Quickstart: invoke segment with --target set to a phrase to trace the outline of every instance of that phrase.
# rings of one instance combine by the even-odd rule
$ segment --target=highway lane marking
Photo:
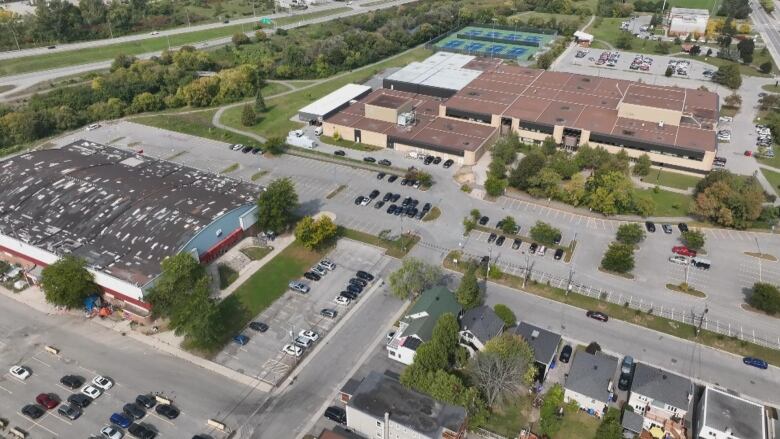
[[[31,357],[31,358],[39,362],[47,367],[50,367],[51,369],[51,365],[41,360],[34,356]]]

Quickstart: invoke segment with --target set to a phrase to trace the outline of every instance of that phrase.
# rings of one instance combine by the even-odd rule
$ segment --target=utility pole
[[[13,27],[10,22],[7,24],[13,36],[18,51],[20,51],[21,50],[18,41],[17,37],[13,28]]]
[[[696,327],[696,335],[698,336],[705,320],[705,316],[708,312],[708,307],[705,301],[705,307],[703,311],[700,315],[699,318],[699,322],[697,326]]]
[[[569,274],[566,292],[565,296],[566,295],[568,295],[572,288],[572,282],[575,271],[575,265],[576,264],[572,263]]]
[[[759,242],[756,236],[755,239],[754,237],[756,243],[759,255],[758,259],[759,275],[759,282],[762,282],[762,254]]]
[[[112,27],[111,26],[110,18],[106,20],[108,27],[110,35],[110,38],[113,39]]]

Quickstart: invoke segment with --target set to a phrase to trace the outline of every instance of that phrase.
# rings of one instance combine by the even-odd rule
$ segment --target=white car
[[[92,384],[97,387],[104,391],[106,391],[110,389],[113,385],[113,381],[109,378],[101,376],[97,376],[92,380]]]
[[[31,376],[31,370],[25,366],[16,365],[10,368],[9,373],[16,378],[20,380],[25,380]]]
[[[297,357],[301,356],[303,352],[303,348],[290,344],[286,344],[281,351],[285,353],[285,354]]]
[[[319,338],[319,334],[313,331],[309,330],[303,330],[299,332],[298,336],[301,337],[311,340],[312,342],[316,342]]]
[[[295,345],[300,347],[303,348],[309,348],[312,344],[312,340],[309,340],[311,339],[299,336],[295,338],[294,343]]]
[[[327,259],[323,259],[323,260],[319,262],[319,265],[329,270],[335,270],[336,266],[333,262]]]
[[[317,265],[313,267],[309,270],[321,276],[323,276],[327,275],[328,271],[323,267],[319,266],[321,265]]]
[[[94,400],[101,396],[102,392],[100,389],[91,385],[86,385],[81,389],[81,393],[82,393],[87,396],[88,396]]]
[[[688,265],[690,260],[686,257],[681,255],[674,255],[669,258],[669,261],[676,264],[683,265]]]
[[[235,144],[232,146],[232,150],[234,151],[238,151],[243,149],[244,145],[242,144]]]
[[[536,254],[536,255],[540,256],[544,256],[546,252],[546,247],[543,245],[542,245],[537,249]]]
[[[349,298],[342,296],[337,296],[334,300],[337,304],[346,306],[350,304],[350,302],[351,302]]]
[[[159,33],[159,31],[154,31],[150,32],[150,35],[158,35]]]
[[[360,203],[361,206],[365,206],[368,205],[371,201],[372,200],[368,197],[363,197],[363,198]]]
[[[104,426],[100,431],[103,438],[110,439],[121,439],[123,436],[123,432],[120,430],[112,426]]]
[[[94,124],[91,124],[86,127],[86,131],[90,131],[98,129],[101,125],[97,123],[92,123]]]

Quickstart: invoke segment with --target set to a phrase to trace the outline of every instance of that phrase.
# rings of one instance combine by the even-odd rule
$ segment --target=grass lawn
[[[697,338],[695,326],[677,322],[655,315],[628,308],[620,305],[578,294],[567,294],[564,290],[532,281],[522,288],[523,278],[504,273],[499,279],[492,281],[517,290],[521,293],[528,293],[573,306],[585,310],[598,310],[606,313],[612,318],[625,321],[629,323],[651,329],[676,337],[688,340],[695,340],[704,345],[713,347],[742,356],[752,356],[759,357],[774,365],[780,365],[780,350],[764,347],[706,330],[701,330]],[[443,263],[444,267],[461,273],[465,271],[468,261],[463,259],[458,251],[454,251],[447,255]],[[561,438],[576,437],[593,437],[593,435],[576,435],[570,436],[560,436]],[[458,264],[452,263],[453,259],[458,259]]]
[[[285,136],[291,130],[296,128],[301,124],[290,121],[299,109],[317,99],[349,83],[361,83],[383,70],[390,67],[403,66],[413,61],[421,60],[429,56],[432,52],[422,47],[418,47],[410,50],[392,59],[381,62],[370,67],[361,68],[307,89],[302,90],[277,98],[267,99],[268,112],[259,114],[260,122],[252,127],[244,127],[240,125],[241,113],[241,107],[237,106],[226,111],[223,115],[221,122],[227,125],[245,130],[251,131],[266,137]]]
[[[362,242],[386,249],[385,254],[392,257],[403,258],[414,246],[421,239],[416,235],[405,234],[394,240],[384,239],[378,236],[355,230],[342,227],[340,227],[339,236]]]
[[[433,207],[422,219],[423,222],[428,222],[433,221],[439,218],[441,214],[441,210],[437,207]]]
[[[560,430],[551,439],[587,438],[591,438],[595,437],[596,431],[600,424],[600,420],[579,410],[574,413],[568,413],[563,417]]]
[[[491,411],[485,423],[482,427],[489,431],[508,438],[513,437],[517,437],[521,429],[528,426],[528,415],[531,409],[531,402],[527,394],[517,396],[517,398]]]
[[[764,168],[760,168],[762,173],[769,182],[776,193],[780,193],[779,188],[780,190],[780,172],[772,171]]]
[[[215,127],[210,123],[217,109],[208,109],[206,110],[190,113],[168,114],[161,114],[149,116],[144,116],[131,119],[132,122],[183,133],[228,143],[239,143],[247,145],[258,145],[259,143],[254,139]]]
[[[332,137],[321,135],[320,140],[324,143],[329,144],[335,146],[362,151],[376,151],[382,148],[355,142],[349,141],[342,138],[336,139]]]
[[[738,113],[740,109],[741,108],[737,107],[726,106],[725,105],[721,107],[720,114],[722,116],[728,116],[733,117]]]
[[[620,24],[627,18],[597,18],[591,26],[588,32],[594,35],[594,39],[603,41],[615,46],[619,37],[625,32],[620,29]],[[630,49],[624,51],[630,53],[659,54],[656,50],[657,42],[634,38]],[[670,44],[670,53],[675,53],[681,50],[680,45]]]
[[[780,86],[772,84],[767,84],[762,86],[762,90],[772,93],[780,93]]]
[[[701,178],[695,176],[662,170],[653,168],[647,176],[642,177],[642,181],[652,184],[661,186],[665,186],[680,189],[686,189],[695,187],[695,186]]]
[[[675,217],[688,215],[689,205],[692,199],[690,196],[686,195],[659,189],[657,193],[654,189],[635,189],[638,194],[649,196],[655,203],[655,210],[652,216],[668,216]]]
[[[256,28],[254,24],[238,24],[163,37],[148,39],[92,48],[5,60],[0,65],[0,76],[51,69],[68,66],[110,60],[121,54],[135,55],[150,52],[161,51],[169,47],[180,46],[232,35],[237,32],[249,32]],[[352,9],[347,7],[343,7],[297,15],[292,17],[286,17],[276,20],[277,25],[283,25],[303,20],[337,14]]]
[[[237,272],[227,265],[223,264],[219,264],[218,267],[220,289],[225,289],[237,279],[239,275]]]
[[[741,74],[746,76],[771,77],[771,75],[762,73],[757,69],[759,65],[767,61],[772,61],[773,65],[773,70],[776,71],[777,67],[774,63],[771,57],[767,54],[763,54],[761,50],[756,50],[754,54],[753,64],[747,65],[741,63],[737,63]],[[701,56],[693,57],[684,54],[683,58],[688,58],[707,63],[717,67],[733,63],[735,62],[729,60],[715,57],[705,57]],[[706,53],[706,48],[702,50]]]
[[[266,247],[253,246],[249,247],[241,248],[240,252],[242,253],[253,261],[262,259],[273,250],[273,247],[266,246]]]
[[[672,7],[703,9],[710,10],[712,13],[714,5],[720,2],[717,0],[670,0],[669,5]]]
[[[780,171],[780,147],[779,149],[776,144],[773,148],[775,156],[771,158],[761,157],[755,157],[760,163],[776,168]]]

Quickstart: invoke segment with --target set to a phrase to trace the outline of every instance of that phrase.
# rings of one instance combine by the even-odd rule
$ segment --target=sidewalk
[[[291,244],[296,240],[293,234],[288,235],[280,236],[268,244],[272,244],[273,250],[260,260],[256,260],[251,262],[240,270],[239,277],[226,288],[219,291],[218,299],[223,299],[227,297],[231,294],[258,270]],[[229,251],[240,251],[238,245]],[[215,267],[215,264],[210,265]]]
[[[658,185],[642,181],[639,177],[632,175],[631,178],[634,184],[641,188],[652,189],[657,186],[662,189],[668,192],[672,192],[687,195],[693,195],[693,188],[685,189],[674,188],[668,186]]]

